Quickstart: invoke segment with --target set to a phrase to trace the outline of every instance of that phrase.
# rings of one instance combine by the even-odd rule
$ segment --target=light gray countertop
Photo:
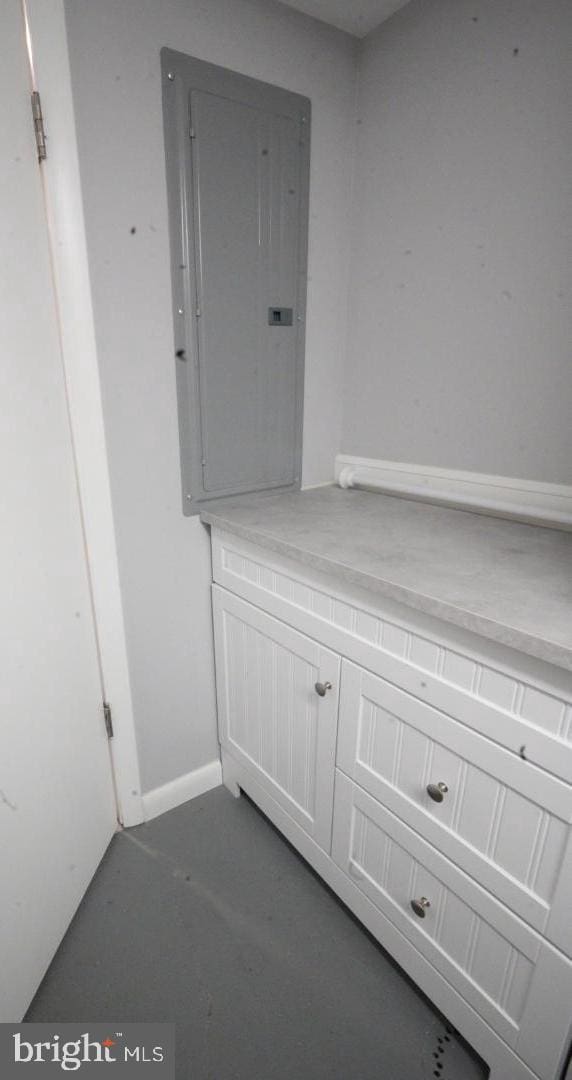
[[[278,495],[261,494],[214,502],[200,514],[203,521],[347,582],[572,671],[572,532],[565,532],[379,494],[330,486],[301,492]]]

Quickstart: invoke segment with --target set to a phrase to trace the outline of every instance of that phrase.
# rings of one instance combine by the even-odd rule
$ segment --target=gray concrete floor
[[[176,1024],[177,1080],[431,1080],[477,1080],[487,1073],[436,1012],[321,881],[244,796],[237,800],[221,787],[145,825],[117,834],[25,1018],[35,1022],[170,1021]]]

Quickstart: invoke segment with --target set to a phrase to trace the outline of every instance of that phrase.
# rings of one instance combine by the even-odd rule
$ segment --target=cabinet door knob
[[[436,784],[429,784],[426,789],[428,794],[434,802],[440,803],[444,800],[444,795],[449,791],[447,784],[439,782]]]
[[[411,906],[415,914],[420,918],[425,918],[426,911],[430,906],[430,901],[425,897],[423,896],[418,899],[411,900]]]
[[[325,683],[317,682],[315,684],[315,690],[317,694],[321,697],[325,696],[327,691],[332,689],[332,685],[329,681],[323,682]]]

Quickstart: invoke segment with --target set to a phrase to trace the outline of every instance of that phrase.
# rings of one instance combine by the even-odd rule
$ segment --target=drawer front
[[[337,769],[336,778],[332,858],[464,998],[540,1077],[554,1077],[563,1055],[570,1021],[570,996],[572,992],[572,964],[403,823]]]
[[[245,766],[255,772],[259,782],[308,834],[326,850],[330,851],[340,662],[339,658],[316,643],[222,589],[213,586],[213,601],[219,730],[221,742]],[[330,687],[321,696],[316,692],[315,683]]]
[[[400,686],[416,696],[513,751],[523,746],[527,760],[567,781],[572,781],[572,674],[537,661],[441,621],[383,599],[376,601],[357,588],[352,592],[330,579],[278,554],[225,533],[213,529],[213,573],[216,581],[358,664]]]
[[[572,814],[572,788],[541,771],[393,685],[344,660],[342,670],[337,764],[344,772],[499,897],[507,905],[571,956],[572,952],[571,904],[572,856],[570,821]]]

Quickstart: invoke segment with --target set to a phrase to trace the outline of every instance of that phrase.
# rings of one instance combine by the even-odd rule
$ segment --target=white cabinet
[[[330,851],[340,662],[332,652],[215,585],[213,589],[219,730],[222,745],[248,768],[255,769],[260,783],[308,834],[323,848]]]
[[[363,592],[298,566],[296,562],[216,530],[213,534],[213,595],[220,738],[225,782],[236,794],[240,787],[250,795],[489,1064],[491,1080],[558,1080],[570,1041],[572,1001],[572,681],[569,674],[385,601],[377,608]]]

